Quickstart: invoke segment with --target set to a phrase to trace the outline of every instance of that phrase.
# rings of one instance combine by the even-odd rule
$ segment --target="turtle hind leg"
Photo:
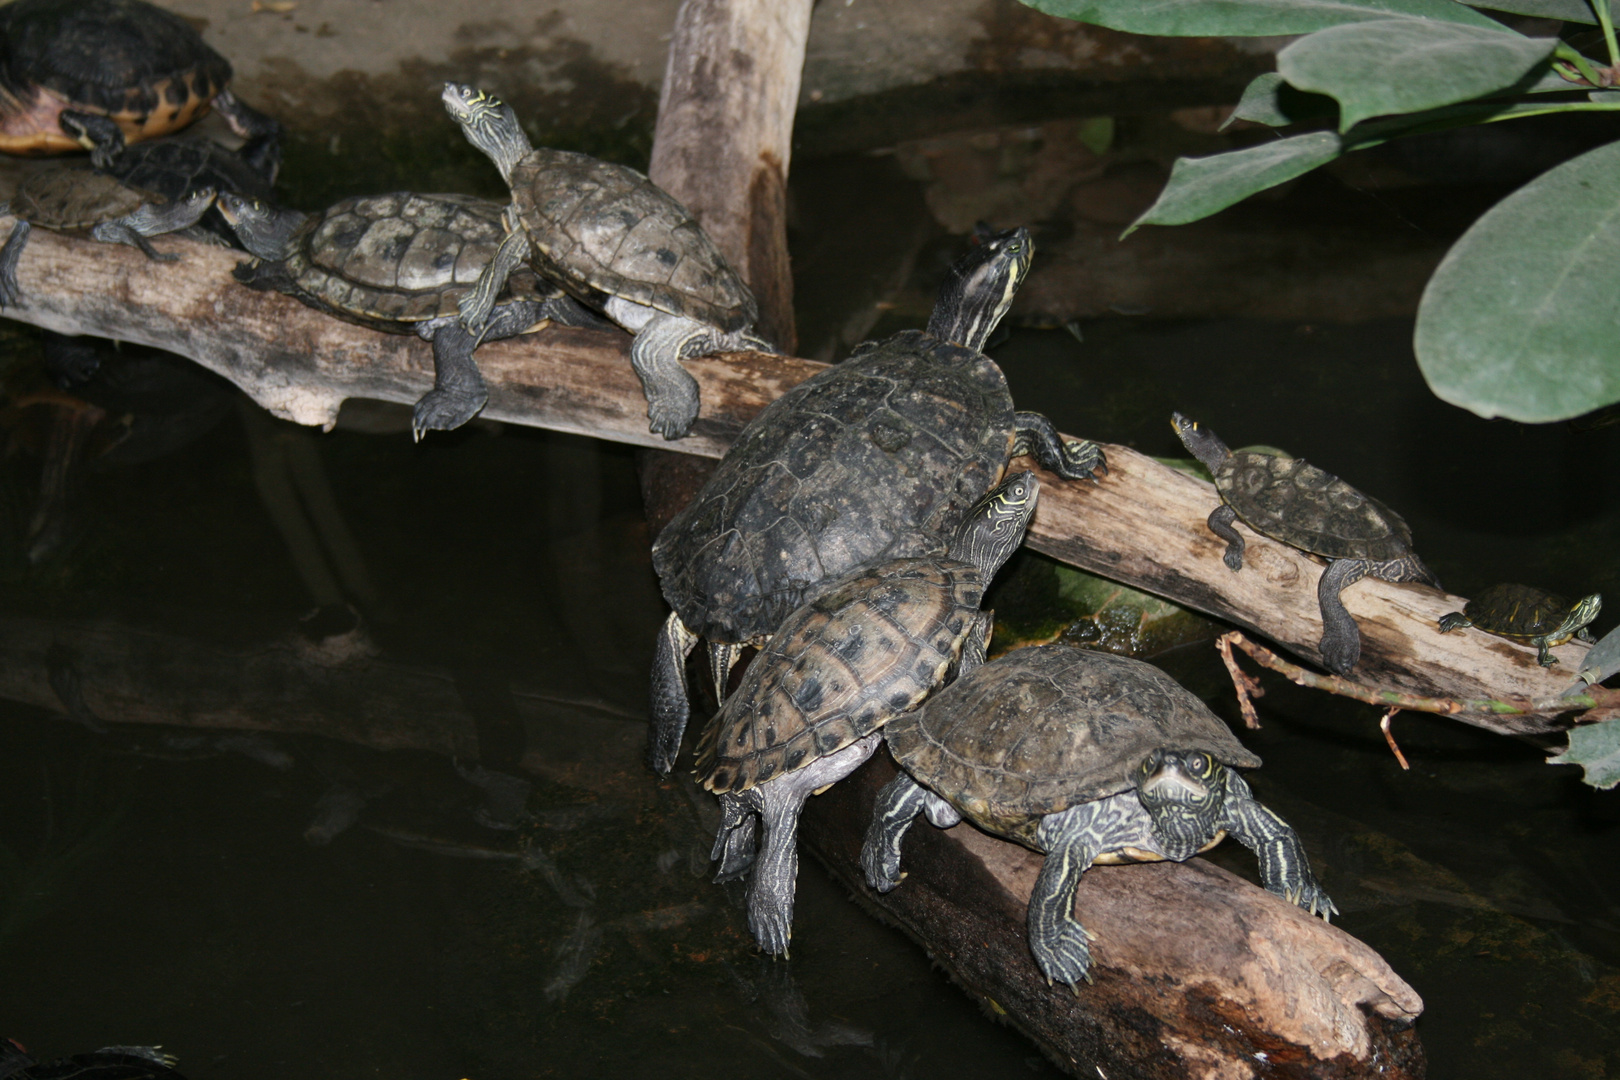
[[[698,321],[660,312],[647,321],[636,333],[631,346],[631,362],[641,383],[648,404],[649,430],[669,440],[680,439],[689,433],[698,415],[700,401],[698,383],[680,364],[680,358],[702,355],[715,349],[719,337],[712,327]]]
[[[212,100],[212,107],[226,122],[233,132],[247,141],[240,151],[240,156],[268,183],[273,185],[278,177],[281,160],[282,125],[275,119],[245,104],[228,89],[220,92]]]
[[[713,879],[717,884],[733,880],[746,874],[756,860],[758,847],[757,828],[758,816],[749,793],[728,793],[718,796],[723,818],[716,832],[710,858],[720,864]]]
[[[900,872],[901,846],[904,836],[919,813],[926,813],[932,823],[941,828],[949,828],[961,820],[960,814],[950,804],[919,784],[904,771],[880,791],[863,843],[860,862],[868,886],[881,893],[887,893],[899,884],[903,876]]]
[[[1295,831],[1274,812],[1254,798],[1246,782],[1234,771],[1226,770],[1225,820],[1221,824],[1233,838],[1256,853],[1259,860],[1263,887],[1327,921],[1339,911],[1312,873],[1304,849]]]
[[[428,430],[453,430],[468,422],[484,408],[488,400],[488,388],[474,361],[474,352],[479,342],[500,340],[520,334],[544,318],[540,304],[532,302],[515,302],[498,307],[477,338],[455,319],[434,320],[419,327],[418,334],[432,341],[435,369],[435,388],[420,399],[413,408],[412,428],[415,441],[420,441]]]
[[[1323,572],[1318,584],[1318,598],[1323,627],[1319,648],[1325,666],[1337,675],[1347,675],[1359,660],[1361,645],[1359,629],[1343,604],[1339,592],[1368,574],[1372,565],[1365,560],[1338,559],[1331,562]]]
[[[1096,443],[1089,441],[1064,441],[1051,421],[1040,412],[1018,411],[1015,415],[1015,444],[1011,456],[1031,455],[1044,468],[1066,479],[1096,479],[1096,473],[1106,474],[1108,470],[1103,452]]]
[[[31,224],[18,218],[3,246],[0,246],[0,307],[15,305],[20,297],[20,287],[17,275],[18,264],[31,232]]]
[[[1227,548],[1223,555],[1223,562],[1234,572],[1241,572],[1246,542],[1240,533],[1235,529],[1236,511],[1229,505],[1224,502],[1208,515],[1207,526],[1217,537],[1227,541]]]
[[[651,719],[648,756],[649,764],[660,775],[667,776],[673,768],[690,713],[685,667],[685,662],[699,638],[683,624],[678,613],[672,612],[658,635],[651,681]]]

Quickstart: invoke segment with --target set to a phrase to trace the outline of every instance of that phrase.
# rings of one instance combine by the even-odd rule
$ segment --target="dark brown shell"
[[[925,555],[1002,476],[1014,441],[1014,405],[1004,377],[996,363],[976,351],[948,344],[915,330],[902,332],[792,388],[749,423],[700,492],[657,537],[652,554],[666,599],[688,628],[711,640],[742,643],[770,633],[822,583],[872,558]]]
[[[979,569],[971,564],[943,557],[889,561],[847,576],[822,596],[796,611],[751,663],[742,682],[715,717],[698,751],[697,772],[705,787],[716,792],[743,791],[850,745],[916,704],[937,686],[957,659],[974,622],[985,584]]]
[[[689,317],[732,333],[749,328],[758,317],[755,299],[702,228],[680,203],[637,171],[572,152],[537,147],[514,167],[510,179],[514,208],[535,249],[530,258],[536,269],[584,302],[599,309],[608,297],[618,297],[668,313]]]
[[[1558,629],[1570,612],[1573,605],[1565,597],[1530,586],[1515,584],[1500,584],[1482,590],[1467,602],[1463,612],[1470,622],[1479,629],[1511,639],[1528,641]]]
[[[1258,532],[1307,551],[1333,559],[1345,558],[1384,561],[1411,554],[1411,532],[1401,516],[1333,475],[1298,458],[1242,451],[1230,454],[1214,473],[1214,481],[1221,495],[1245,523]]]
[[[885,738],[894,757],[912,776],[956,805],[967,817],[991,832],[1030,842],[1041,817],[1131,789],[1134,770],[1154,748],[1199,749],[1230,766],[1252,768],[1261,763],[1200,700],[1155,666],[1130,658],[1062,645],[1046,645],[1016,650],[976,669],[885,728]]]
[[[10,204],[14,215],[35,225],[56,229],[82,229],[132,213],[144,204],[166,202],[160,196],[131,187],[106,174],[85,168],[53,167],[34,173],[19,186]]]

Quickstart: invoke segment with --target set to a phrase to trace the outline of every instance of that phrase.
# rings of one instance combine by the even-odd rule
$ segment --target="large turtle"
[[[808,797],[848,775],[876,750],[883,725],[919,702],[944,681],[952,668],[970,669],[983,658],[992,618],[978,608],[988,582],[1020,543],[1040,490],[1032,472],[1010,476],[976,505],[945,548],[927,557],[884,560],[854,570],[788,617],[768,646],[750,663],[739,689],[728,699],[705,734],[696,765],[703,786],[721,795],[723,818],[712,856],[721,862],[717,880],[728,880],[752,869],[748,905],[749,927],[765,952],[783,955],[789,946],[797,864],[795,837],[800,810]],[[755,816],[763,821],[763,838],[756,855]]]
[[[507,238],[462,306],[464,324],[474,332],[480,330],[507,275],[527,258],[536,270],[634,335],[630,357],[647,399],[650,430],[670,440],[686,436],[694,423],[699,409],[699,387],[678,361],[715,352],[775,349],[749,332],[758,314],[754,297],[692,215],[681,204],[639,172],[577,153],[532,146],[511,108],[492,95],[463,84],[446,83],[442,101],[469,141],[493,160],[512,191]]]
[[[1563,597],[1535,587],[1515,584],[1501,584],[1486,588],[1468,601],[1462,612],[1447,613],[1438,620],[1439,630],[1444,633],[1457,629],[1472,626],[1489,633],[1536,647],[1538,664],[1546,668],[1559,663],[1549,650],[1574,638],[1590,642],[1591,638],[1585,629],[1601,611],[1601,595],[1594,593],[1573,604]]]
[[[57,230],[88,230],[93,239],[136,246],[153,261],[178,261],[179,254],[157,252],[145,238],[179,230],[194,225],[213,202],[214,191],[206,188],[172,202],[155,193],[134,188],[99,170],[69,167],[53,167],[36,172],[23,181],[9,203],[0,204],[0,215],[11,214],[17,220],[0,250],[0,306],[15,304],[20,296],[17,267],[34,224]]]
[[[314,216],[229,194],[221,196],[221,208],[245,248],[258,258],[238,265],[233,276],[250,287],[283,292],[338,318],[392,333],[414,333],[433,344],[436,386],[413,407],[413,431],[419,440],[428,429],[450,430],[473,418],[484,406],[489,392],[472,356],[478,343],[523,334],[548,319],[570,325],[607,326],[603,321],[525,268],[509,276],[481,335],[472,335],[460,324],[458,305],[469,293],[504,238],[503,204],[466,195],[401,192],[343,199]]]
[[[1245,541],[1232,525],[1237,518],[1259,533],[1329,560],[1316,588],[1324,630],[1319,645],[1324,664],[1333,672],[1346,675],[1358,662],[1361,645],[1359,631],[1338,594],[1366,575],[1389,582],[1418,582],[1439,588],[1438,580],[1411,550],[1411,530],[1396,512],[1333,475],[1298,458],[1248,451],[1233,452],[1211,431],[1177,412],[1173,414],[1172,425],[1186,447],[1210,470],[1223,503],[1208,515],[1208,528],[1228,544],[1222,559],[1233,572],[1242,570]]]
[[[12,1039],[0,1038],[0,1080],[185,1080],[175,1068],[176,1058],[157,1047],[133,1046],[110,1046],[91,1052],[39,1063]]]
[[[279,161],[279,123],[238,101],[228,89],[232,66],[205,42],[185,18],[141,0],[16,0],[0,8],[0,151],[16,154],[51,154],[89,148],[94,164],[106,168],[125,145],[182,128],[214,109],[248,144],[244,152],[262,174],[273,180]]]
[[[884,893],[900,884],[901,839],[919,812],[943,829],[965,818],[986,831],[1047,854],[1027,908],[1030,950],[1046,978],[1073,985],[1088,975],[1090,935],[1072,915],[1076,886],[1091,864],[1187,859],[1230,835],[1258,854],[1264,887],[1326,920],[1337,910],[1314,878],[1296,833],[1258,800],[1235,768],[1261,764],[1201,701],[1152,664],[1062,644],[1018,649],[978,668],[884,728],[884,738],[903,771],[880,792],[860,860],[869,885]]]
[[[1107,470],[1094,442],[1063,443],[1049,419],[1036,412],[1016,412],[1004,374],[980,349],[1008,307],[1031,262],[1034,248],[1026,229],[986,237],[951,267],[925,332],[912,330],[859,347],[850,358],[787,391],[746,426],[698,495],[665,527],[653,546],[653,561],[672,612],[657,642],[653,679],[650,761],[661,774],[672,768],[689,714],[684,660],[701,637],[709,641],[718,697],[739,648],[763,640],[822,583],[873,557],[917,554],[954,529],[968,508],[1000,480],[1011,457],[1031,452],[1044,467],[1070,480]]]

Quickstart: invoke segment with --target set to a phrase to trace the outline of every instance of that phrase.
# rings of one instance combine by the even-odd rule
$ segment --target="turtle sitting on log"
[[[1234,573],[1242,570],[1245,540],[1232,524],[1238,518],[1259,533],[1329,560],[1316,589],[1323,626],[1319,647],[1325,665],[1336,674],[1347,674],[1358,662],[1361,646],[1359,630],[1340,599],[1340,592],[1366,575],[1389,582],[1419,582],[1439,589],[1439,582],[1411,550],[1411,530],[1397,513],[1333,475],[1298,458],[1247,451],[1232,452],[1213,432],[1177,412],[1171,422],[1184,445],[1209,469],[1222,502],[1208,517],[1208,528],[1228,544],[1222,560]]]
[[[1563,597],[1531,586],[1502,584],[1487,588],[1468,601],[1462,612],[1447,613],[1437,621],[1441,633],[1471,626],[1500,637],[1537,647],[1537,662],[1544,668],[1559,663],[1549,650],[1575,638],[1592,641],[1585,629],[1601,611],[1601,594],[1592,594],[1573,604]]]

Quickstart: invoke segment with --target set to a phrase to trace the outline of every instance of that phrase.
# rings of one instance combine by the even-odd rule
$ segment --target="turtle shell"
[[[568,151],[538,147],[514,166],[510,178],[514,209],[532,244],[531,262],[537,270],[585,303],[599,309],[613,296],[671,314],[688,317],[732,333],[749,328],[757,318],[757,305],[750,292],[691,214],[676,200],[636,170]]]
[[[666,599],[688,628],[712,640],[741,643],[769,634],[822,583],[872,558],[929,554],[1003,474],[1014,442],[1014,406],[1004,376],[993,360],[912,329],[902,332],[799,384],[768,406],[745,428],[696,498],[662,531],[652,550]]]
[[[1133,773],[1147,754],[1157,748],[1200,749],[1228,766],[1251,768],[1261,763],[1201,701],[1156,667],[1135,659],[1063,645],[1043,645],[1016,650],[980,667],[885,727],[885,738],[895,759],[918,781],[941,795],[985,830],[1032,846],[1040,818],[1133,788]]]
[[[796,611],[750,664],[741,683],[714,718],[698,750],[697,771],[705,787],[714,792],[743,791],[849,746],[915,705],[943,681],[973,626],[985,585],[981,571],[971,563],[940,557],[886,561],[847,575],[822,596]]]
[[[1393,560],[1411,553],[1410,528],[1397,513],[1331,474],[1300,459],[1261,453],[1239,451],[1231,453],[1213,473],[1218,492],[1244,522],[1256,531],[1309,552],[1333,559]]]
[[[240,156],[210,139],[197,137],[145,142],[128,147],[118,155],[109,171],[120,180],[134,187],[160,195],[170,201],[179,200],[206,188],[266,201],[274,198],[273,186]]]
[[[181,16],[140,0],[17,0],[0,8],[0,148],[13,153],[59,153],[83,148],[59,127],[57,116],[65,108],[107,115],[121,126],[127,141],[132,142],[180,129],[207,112],[210,101],[229,84],[232,68]]]
[[[36,172],[23,181],[12,198],[10,208],[14,215],[33,224],[54,229],[82,229],[129,214],[146,204],[167,202],[161,196],[132,187],[105,173],[85,168],[53,167]]]
[[[492,259],[504,235],[503,204],[460,194],[393,193],[344,199],[306,221],[293,238],[284,269],[300,296],[342,316],[387,330],[399,330],[405,324],[458,315],[458,301],[471,292],[484,266]],[[501,300],[515,294],[552,296],[529,271],[512,274]]]
[[[1549,634],[1558,629],[1574,606],[1564,597],[1530,586],[1515,584],[1500,584],[1482,590],[1465,605],[1464,614],[1476,628],[1501,636],[1526,641]]]

